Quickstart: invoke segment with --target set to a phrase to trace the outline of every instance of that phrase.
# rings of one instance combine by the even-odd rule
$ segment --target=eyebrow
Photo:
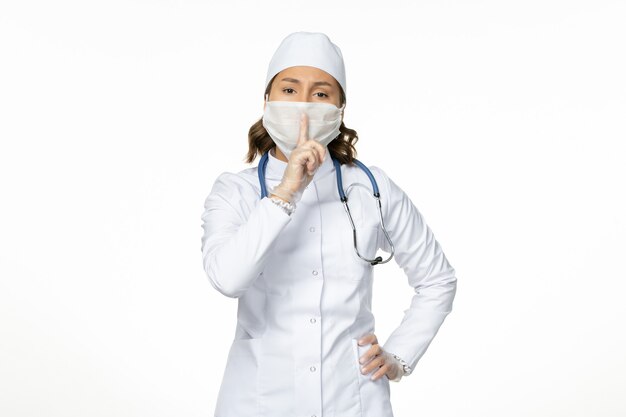
[[[329,83],[325,81],[317,81],[312,84],[312,86],[324,85],[330,87],[332,87],[333,86]],[[288,78],[284,78],[280,81],[286,81],[295,83],[299,84],[301,82],[297,79],[292,78],[286,77]]]

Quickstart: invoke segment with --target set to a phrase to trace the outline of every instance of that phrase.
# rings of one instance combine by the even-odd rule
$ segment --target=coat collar
[[[271,148],[269,152],[265,175],[266,179],[275,180],[281,180],[288,163],[279,159],[275,155],[274,157],[275,148]],[[327,146],[323,163],[319,166],[317,171],[314,176],[312,181],[316,181],[320,179],[330,172],[334,171],[334,165]]]

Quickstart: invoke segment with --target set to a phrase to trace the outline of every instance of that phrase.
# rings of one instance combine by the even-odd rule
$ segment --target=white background
[[[299,30],[324,32],[343,50],[347,73],[346,125],[359,133],[358,159],[381,167],[408,193],[425,218],[457,272],[458,288],[454,308],[412,375],[391,387],[395,417],[430,416],[626,416],[625,226],[626,4],[622,1],[438,1],[406,2],[172,1],[9,1],[0,2],[0,416],[211,417],[235,326],[237,302],[212,289],[202,267],[200,247],[202,205],[216,177],[223,171],[235,172],[251,166],[244,163],[249,127],[261,117],[265,76],[270,57],[286,35]],[[398,325],[413,293],[402,271],[394,262],[376,267],[374,305],[380,342]]]

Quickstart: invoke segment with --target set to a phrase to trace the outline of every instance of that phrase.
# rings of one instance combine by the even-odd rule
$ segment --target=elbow
[[[422,291],[427,291],[430,289],[435,289],[440,292],[444,292],[453,294],[456,292],[457,282],[456,273],[454,269],[449,269],[449,270],[435,274],[430,275],[429,277],[414,285],[415,290],[418,294]]]
[[[448,314],[453,310],[454,298],[455,300],[457,289],[457,279],[455,273],[453,269],[450,276],[443,281],[443,290],[444,305],[446,306],[446,310]]]
[[[243,280],[236,278],[241,275],[238,271],[232,270],[225,270],[217,264],[213,253],[209,253],[204,256],[203,262],[204,266],[204,270],[212,287],[225,296],[231,298],[239,298],[246,292],[247,288],[240,284]]]
[[[414,289],[416,295],[414,308],[420,305],[424,307],[428,306],[432,310],[447,314],[451,312],[453,307],[453,302],[456,296],[457,286],[457,279],[454,270],[452,270],[440,275],[431,277],[430,282],[415,286]]]
[[[452,269],[450,272],[440,279],[438,287],[443,304],[445,307],[445,311],[451,312],[456,294],[457,286],[457,280],[455,271]]]
[[[225,296],[231,298],[237,298],[241,296],[244,291],[232,285],[228,285],[229,283],[235,281],[231,279],[224,282],[220,281],[220,277],[226,276],[222,273],[218,273],[210,262],[205,262],[205,272],[212,287]]]
[[[216,276],[207,273],[209,281],[213,288],[214,288],[223,295],[230,298],[239,298],[243,293],[243,292],[235,288],[230,287],[226,286],[219,282]]]

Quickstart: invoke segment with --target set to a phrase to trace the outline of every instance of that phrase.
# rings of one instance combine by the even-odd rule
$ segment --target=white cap
[[[270,61],[265,84],[266,89],[271,80],[276,74],[285,69],[294,66],[310,66],[318,68],[328,73],[336,79],[343,89],[344,93],[347,94],[346,87],[346,83],[345,68],[343,58],[340,48],[331,42],[327,35],[317,32],[309,32],[299,31],[291,34],[284,38]]]

